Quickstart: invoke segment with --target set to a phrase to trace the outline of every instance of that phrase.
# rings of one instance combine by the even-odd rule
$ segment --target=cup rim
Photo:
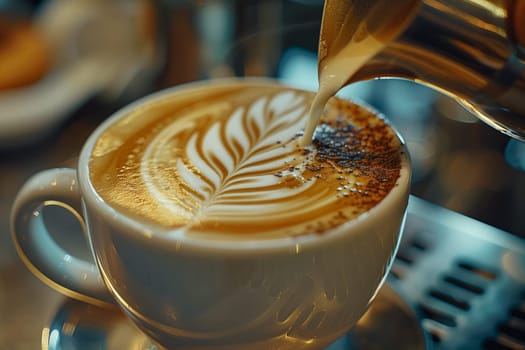
[[[411,174],[411,162],[406,143],[401,135],[382,113],[360,101],[355,103],[370,110],[384,120],[397,136],[403,149],[401,156],[401,165],[400,174],[394,186],[390,191],[377,205],[349,221],[329,229],[320,234],[313,232],[299,235],[265,239],[232,239],[228,238],[212,239],[190,235],[186,235],[176,238],[171,235],[163,233],[155,233],[155,228],[146,222],[141,222],[112,207],[96,192],[89,175],[89,162],[95,143],[108,127],[127,115],[141,105],[148,104],[174,94],[181,90],[195,89],[203,85],[236,83],[269,84],[293,87],[274,78],[254,77],[217,78],[190,82],[166,88],[140,98],[114,112],[91,133],[81,150],[77,167],[77,174],[84,206],[89,206],[90,210],[95,210],[107,220],[118,222],[123,228],[124,235],[130,235],[136,238],[141,236],[152,243],[161,245],[165,247],[172,245],[179,249],[182,242],[186,249],[191,248],[210,251],[220,251],[239,252],[283,249],[296,251],[305,249],[321,241],[328,242],[343,236],[350,231],[359,231],[361,227],[366,225],[370,217],[380,215],[390,207],[400,204],[404,206],[403,210],[405,214],[408,202]]]

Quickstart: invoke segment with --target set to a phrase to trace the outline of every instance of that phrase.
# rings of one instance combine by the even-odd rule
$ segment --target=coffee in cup
[[[377,113],[347,101],[335,99],[326,106],[324,118],[316,133],[313,147],[302,148],[299,141],[313,97],[313,93],[265,82],[228,81],[221,84],[207,84],[179,93],[177,97],[167,96],[130,113],[105,129],[95,142],[90,161],[90,178],[95,190],[108,205],[161,229],[167,235],[205,236],[209,239],[259,240],[295,236],[314,232],[321,233],[355,218],[373,208],[388,194],[399,178],[405,150],[395,132]]]
[[[399,242],[408,199],[410,167],[405,146],[393,128],[376,111],[339,98],[330,99],[311,146],[302,147],[302,132],[314,94],[264,79],[230,79],[195,83],[176,87],[139,100],[113,115],[90,136],[81,153],[77,169],[54,169],[37,174],[22,187],[12,209],[13,237],[22,260],[44,281],[69,296],[94,303],[118,305],[144,332],[166,347],[180,349],[321,349],[343,335],[363,314],[384,281]],[[41,208],[52,203],[70,209],[84,224],[95,263],[79,259],[55,243],[42,221]]]

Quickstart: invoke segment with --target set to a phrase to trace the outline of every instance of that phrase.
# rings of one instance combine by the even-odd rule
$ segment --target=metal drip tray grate
[[[525,349],[525,241],[517,237],[464,216],[431,204],[412,196],[403,239],[389,278],[391,285],[402,294],[419,315],[423,328],[430,334],[434,349],[483,349],[492,350]]]

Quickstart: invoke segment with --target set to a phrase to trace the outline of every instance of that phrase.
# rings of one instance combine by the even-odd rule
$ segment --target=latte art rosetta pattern
[[[224,118],[209,118],[204,116],[200,122],[207,124],[207,128],[188,132],[175,122],[161,132],[146,150],[141,172],[150,194],[175,216],[187,220],[186,226],[197,226],[201,227],[214,226],[216,222],[231,222],[237,224],[235,229],[246,230],[248,226],[252,227],[254,220],[264,218],[273,219],[285,216],[302,216],[307,208],[315,207],[317,202],[323,200],[321,192],[307,199],[302,193],[310,188],[311,184],[290,188],[281,185],[282,179],[274,175],[286,165],[296,162],[296,146],[282,141],[291,141],[296,135],[306,114],[306,96],[289,91],[272,96],[265,96],[246,106],[240,106]],[[170,169],[171,175],[166,174],[166,169]]]
[[[268,238],[285,235],[297,235],[307,232],[320,232],[340,224],[370,208],[386,195],[399,176],[399,143],[391,143],[396,139],[381,119],[358,106],[344,102],[343,110],[351,106],[351,113],[358,117],[350,131],[360,143],[347,154],[343,152],[334,158],[327,151],[331,148],[318,142],[319,150],[305,150],[300,147],[297,133],[303,129],[313,94],[276,85],[233,85],[170,97],[130,115],[108,129],[98,141],[90,164],[92,180],[97,191],[106,202],[114,207],[178,234],[202,234],[221,233],[226,235],[257,234]],[[325,130],[338,130],[340,106],[336,104],[329,108],[328,119],[332,121],[325,125],[319,141],[332,137]],[[390,163],[379,155],[372,155],[366,143],[372,134],[385,148],[378,151],[391,157],[394,149],[395,161]],[[362,128],[359,123],[370,123],[374,128]],[[352,159],[352,164],[337,163],[344,159]],[[368,171],[381,164],[383,171]],[[339,138],[348,136],[346,132],[337,134]],[[384,186],[386,177],[391,187]]]

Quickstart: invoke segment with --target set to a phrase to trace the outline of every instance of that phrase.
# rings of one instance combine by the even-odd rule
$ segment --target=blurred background
[[[7,319],[21,310],[15,298],[23,298],[26,310],[39,310],[41,303],[27,296],[36,289],[56,303],[59,298],[26,271],[16,254],[10,238],[9,219],[10,206],[21,184],[36,171],[59,166],[75,166],[76,157],[87,136],[114,111],[138,97],[174,85],[195,80],[229,76],[274,76],[294,86],[315,90],[317,85],[317,61],[316,54],[323,4],[320,0],[0,0],[0,325],[10,325],[0,329],[0,348],[16,338],[20,348],[12,345],[8,349],[35,349],[33,336],[27,335],[27,323],[44,321],[45,313],[21,313],[19,318]],[[473,118],[453,101],[424,87],[400,80],[378,80],[359,83],[345,89],[340,94],[368,103],[386,115],[398,129],[407,142],[414,163],[413,194],[426,200],[466,215],[521,237],[525,237],[525,172],[525,148]]]

